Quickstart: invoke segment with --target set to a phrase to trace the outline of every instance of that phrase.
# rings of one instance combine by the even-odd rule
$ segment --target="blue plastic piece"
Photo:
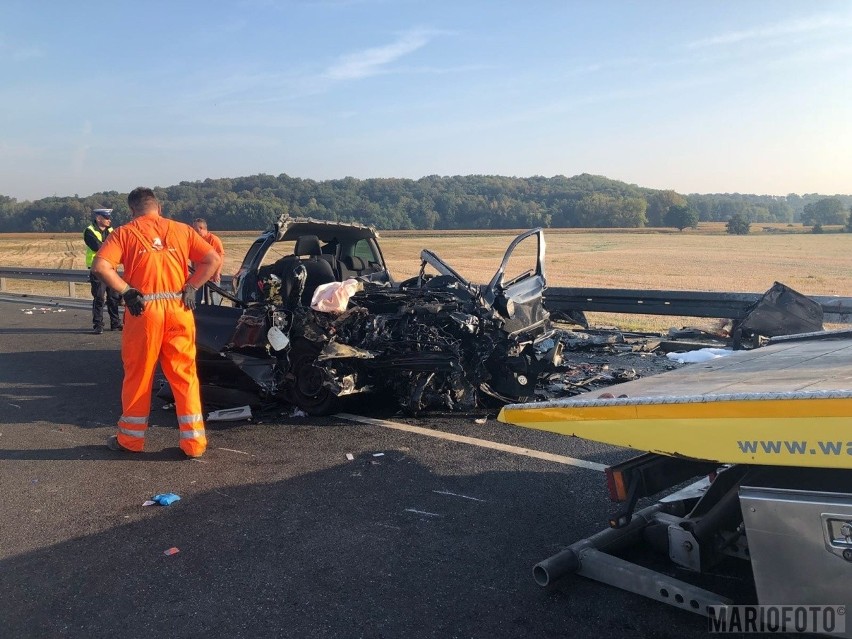
[[[173,493],[157,494],[151,500],[163,506],[167,506],[171,504],[176,501],[180,500],[179,496]]]

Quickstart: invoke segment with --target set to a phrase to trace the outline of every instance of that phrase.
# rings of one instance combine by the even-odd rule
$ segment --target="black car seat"
[[[328,252],[323,252],[318,237],[314,235],[306,235],[298,238],[295,245],[294,254],[302,258],[309,257],[314,257],[320,260],[327,262],[331,268],[335,277],[339,282],[341,269],[336,256]],[[333,250],[333,246],[327,245],[329,247]]]
[[[356,278],[363,274],[364,270],[366,269],[366,265],[363,259],[357,256],[344,256],[340,258],[341,270],[341,279],[344,280],[348,278]]]
[[[320,241],[316,235],[305,235],[297,238],[294,249],[295,256],[298,258],[298,262],[305,267],[307,275],[302,300],[304,306],[309,306],[314,292],[319,285],[339,280],[328,260],[323,259],[320,246]]]

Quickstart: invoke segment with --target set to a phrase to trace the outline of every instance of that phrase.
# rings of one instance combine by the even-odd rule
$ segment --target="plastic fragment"
[[[163,552],[164,555],[169,556],[176,554],[181,551],[176,547],[171,547]]]
[[[478,418],[473,421],[478,424],[485,424],[487,421],[487,417],[481,417],[483,418]]]
[[[165,493],[163,494],[159,494],[152,497],[153,501],[163,506],[167,506],[181,499],[179,496],[173,493]]]
[[[158,502],[151,500],[147,500],[143,502],[142,506],[145,507],[154,505]]]
[[[346,456],[347,460],[352,461],[354,460],[354,455],[351,453],[347,453]]]
[[[281,331],[281,329],[276,326],[272,326],[267,333],[267,339],[274,350],[281,351],[285,349],[289,344],[289,337]]]
[[[377,457],[384,456],[384,453],[382,452],[376,452],[378,453],[373,453],[373,457]]]
[[[252,417],[251,409],[249,405],[210,412],[207,417],[207,421],[235,421],[249,419]]]

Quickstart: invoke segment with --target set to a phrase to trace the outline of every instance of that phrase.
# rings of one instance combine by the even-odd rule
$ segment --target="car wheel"
[[[315,365],[317,356],[321,350],[304,340],[296,340],[292,345],[290,356],[290,369],[293,379],[289,394],[292,403],[311,415],[326,415],[335,411],[338,404],[338,399],[324,383],[323,371]]]

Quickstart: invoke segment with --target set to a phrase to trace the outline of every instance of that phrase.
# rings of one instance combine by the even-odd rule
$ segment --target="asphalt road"
[[[199,461],[184,460],[179,451],[175,415],[155,399],[146,454],[130,455],[109,451],[104,444],[120,411],[120,333],[89,334],[90,312],[79,308],[26,313],[33,303],[0,302],[0,633],[4,637],[368,637],[704,637],[705,619],[580,577],[570,577],[551,589],[540,589],[532,579],[531,566],[562,548],[603,528],[611,509],[602,472],[449,440],[341,419],[292,417],[286,406],[249,422],[208,424],[209,452]],[[483,425],[470,416],[437,416],[416,420],[381,414],[384,419],[607,464],[631,456],[626,451],[499,424],[492,413]],[[141,505],[152,496],[166,491],[182,499],[169,507]]]

